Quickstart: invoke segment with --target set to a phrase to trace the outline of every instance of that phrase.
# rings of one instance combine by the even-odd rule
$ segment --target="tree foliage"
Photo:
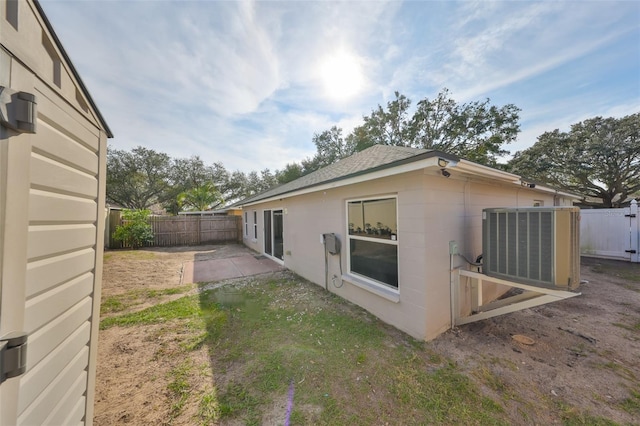
[[[170,158],[167,154],[161,153],[140,146],[135,148],[130,152],[122,150],[108,149],[107,158],[107,191],[106,195],[107,201],[131,209],[145,209],[157,202],[161,201],[169,186],[169,172],[171,163]]]
[[[354,147],[354,151],[360,151],[373,145],[379,144],[441,150],[486,165],[495,166],[499,157],[508,153],[503,147],[515,140],[519,130],[519,108],[512,104],[499,107],[490,105],[490,99],[460,104],[450,98],[448,89],[444,89],[433,99],[426,98],[418,102],[414,112],[410,113],[411,101],[399,92],[395,92],[395,99],[388,102],[386,108],[379,105],[370,115],[364,117],[364,123],[355,129],[347,138],[347,145]]]
[[[268,169],[246,173],[239,171],[228,171],[220,161],[209,165],[198,157],[172,159],[166,154],[141,147],[134,148],[131,152],[109,149],[107,164],[107,200],[126,208],[143,209],[160,204],[170,213],[177,214],[181,208],[178,202],[180,194],[194,196],[210,184],[217,189],[221,198],[230,203],[264,191],[276,185],[289,182],[376,144],[380,144],[442,150],[486,165],[495,165],[498,157],[506,153],[503,147],[515,139],[518,132],[518,109],[513,105],[498,107],[489,104],[489,100],[460,104],[451,99],[447,89],[443,89],[434,100],[426,98],[418,102],[412,111],[410,99],[399,93],[383,107],[379,105],[363,118],[363,123],[346,136],[339,127],[334,126],[327,130],[314,134],[312,141],[316,148],[316,154],[298,163],[289,163],[281,170],[272,171]]]
[[[184,158],[172,159],[169,174],[169,184],[164,194],[162,194],[163,206],[169,213],[177,214],[182,209],[178,202],[179,196],[184,193],[212,183],[213,174],[213,170],[212,166],[207,166],[199,156],[193,156],[189,158]]]
[[[218,207],[220,207],[224,201],[214,184],[210,182],[206,182],[201,185],[190,189],[178,195],[177,200],[177,205],[183,210],[190,211],[204,211]]]
[[[460,104],[451,98],[448,90],[444,89],[433,99],[426,98],[419,101],[413,110],[411,99],[395,91],[395,97],[384,106],[379,105],[363,118],[363,123],[346,136],[342,135],[342,129],[335,126],[328,130],[313,135],[313,142],[316,147],[316,154],[295,165],[287,165],[287,170],[298,177],[312,172],[348,156],[377,144],[441,150],[483,164],[496,167],[499,157],[509,153],[503,147],[515,140],[519,131],[519,108],[512,104],[499,107],[490,104],[490,99]],[[281,179],[281,183],[289,180]]]
[[[628,199],[631,195],[640,191],[640,112],[619,119],[597,117],[572,125],[569,133],[556,130],[542,134],[531,148],[517,153],[509,164],[510,169],[515,173],[588,197],[599,199],[598,202],[591,202],[587,199],[584,203],[604,207],[618,207]]]
[[[141,247],[146,243],[151,243],[154,239],[154,237],[151,225],[147,221],[150,214],[150,210],[140,209],[135,210],[123,209],[122,214],[123,224],[117,226],[113,236],[115,240],[123,242],[125,245],[129,245],[134,249]]]
[[[146,209],[159,204],[169,213],[176,214],[184,207],[193,208],[193,204],[203,206],[203,203],[188,201],[198,199],[203,200],[209,197],[205,194],[215,188],[216,198],[211,200],[210,207],[219,206],[223,199],[231,203],[238,200],[263,191],[279,183],[279,171],[273,173],[268,169],[246,173],[239,171],[229,172],[220,161],[209,166],[198,156],[173,159],[166,154],[138,146],[131,151],[117,150],[109,150],[107,164],[107,201],[131,209]],[[179,199],[184,204],[180,206]]]
[[[283,184],[297,179],[303,176],[304,169],[302,165],[294,162],[295,163],[287,163],[283,169],[279,171],[276,171],[276,177],[279,184]]]
[[[302,160],[301,169],[307,173],[327,166],[354,153],[356,150],[352,143],[344,139],[342,135],[342,130],[334,125],[331,129],[318,133],[314,134],[312,141],[316,147],[316,153],[311,159]]]

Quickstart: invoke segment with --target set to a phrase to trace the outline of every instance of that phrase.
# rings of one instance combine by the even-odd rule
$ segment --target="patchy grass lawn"
[[[111,288],[103,292],[95,424],[248,425],[283,425],[288,415],[291,425],[544,424],[587,425],[637,424],[640,417],[639,319],[640,305],[637,265],[617,269],[615,264],[599,262],[583,266],[583,275],[592,283],[582,286],[583,296],[465,326],[425,344],[385,324],[362,309],[287,271],[219,283],[181,286],[175,258],[189,260],[188,252],[172,253],[154,252],[109,253],[105,275],[120,271]],[[510,336],[524,333],[536,340],[533,346],[519,345]],[[170,276],[162,278],[162,259]],[[236,249],[224,247],[223,254],[234,254]]]
[[[290,424],[509,424],[499,403],[481,395],[476,386],[455,365],[428,349],[425,343],[416,341],[383,324],[367,313],[291,274],[284,273],[271,278],[263,277],[239,281],[216,290],[208,290],[136,312],[104,319],[100,328],[141,326],[153,324],[172,323],[186,331],[179,342],[183,352],[173,355],[183,359],[169,374],[168,392],[171,396],[171,418],[177,418],[188,403],[198,405],[196,420],[204,425],[232,420],[245,424],[284,424],[290,389],[293,393]],[[202,367],[189,360],[189,353],[205,346],[210,354],[215,387],[194,396],[189,384],[189,376],[201,374]]]

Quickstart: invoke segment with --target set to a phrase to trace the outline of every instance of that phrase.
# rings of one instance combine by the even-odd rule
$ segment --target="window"
[[[61,61],[56,52],[56,50],[52,43],[46,34],[43,29],[42,34],[42,43],[52,62],[52,75],[54,84],[60,88],[61,88]]]
[[[6,20],[12,25],[15,30],[18,30],[18,15],[19,17],[18,8],[18,0],[8,0],[6,4]]]
[[[540,207],[544,206],[544,201],[542,200],[533,200],[533,206],[536,207]]]
[[[254,240],[257,240],[258,234],[258,228],[257,211],[254,210],[253,213],[253,217],[254,235]]]
[[[382,198],[354,200],[347,201],[348,231],[349,246],[348,257],[349,272],[396,289],[398,288],[398,249],[397,226],[397,197]]]
[[[248,217],[248,213],[246,210],[244,213],[244,234],[247,239],[249,236],[249,226]]]

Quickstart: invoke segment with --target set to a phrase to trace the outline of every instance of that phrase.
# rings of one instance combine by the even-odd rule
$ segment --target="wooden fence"
[[[152,227],[154,238],[154,242],[144,245],[149,247],[172,246],[183,246],[220,243],[227,242],[242,242],[242,221],[240,216],[155,216],[149,218],[148,222]],[[113,239],[113,233],[118,225],[123,224],[119,211],[111,211],[107,221],[105,241],[109,242],[107,247],[112,249],[125,247],[122,243]]]

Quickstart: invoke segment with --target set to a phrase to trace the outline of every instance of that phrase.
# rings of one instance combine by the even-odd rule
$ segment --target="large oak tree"
[[[597,117],[572,125],[569,133],[556,130],[542,134],[531,148],[517,153],[509,164],[511,170],[516,173],[586,197],[585,204],[603,207],[618,207],[640,190],[640,112],[619,119]]]
[[[381,144],[440,150],[452,154],[486,165],[495,166],[499,157],[509,153],[503,147],[515,140],[519,131],[519,108],[512,104],[499,107],[490,104],[490,100],[459,103],[450,97],[449,91],[445,88],[433,99],[426,98],[417,102],[415,111],[411,113],[411,100],[395,91],[395,99],[388,102],[386,108],[379,105],[367,116],[363,117],[364,123],[355,129],[346,139],[346,145],[354,147],[357,152],[376,144]]]
[[[171,160],[167,154],[158,152],[139,146],[129,151],[109,149],[107,155],[107,186],[106,197],[107,201],[130,209],[146,209],[156,203],[163,201],[163,195],[169,187],[169,176]]]

